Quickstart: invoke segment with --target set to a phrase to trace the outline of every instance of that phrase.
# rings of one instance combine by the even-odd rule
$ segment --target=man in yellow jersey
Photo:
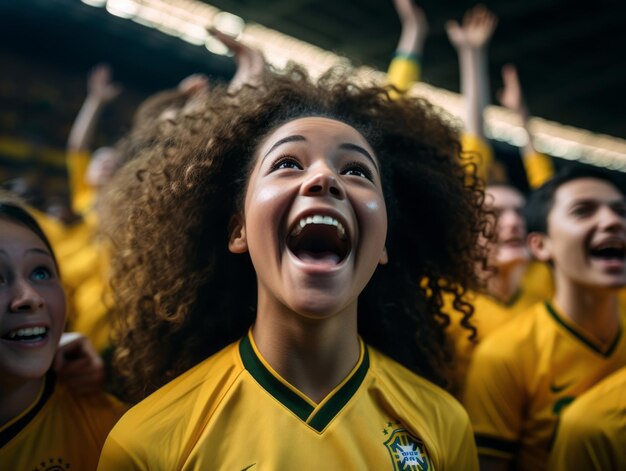
[[[626,368],[622,368],[576,399],[572,405],[566,409],[560,418],[556,438],[551,453],[548,469],[552,471],[566,471],[576,469],[592,470],[597,471],[626,469]]]
[[[486,190],[486,204],[493,212],[497,219],[494,240],[487,241],[489,248],[489,263],[493,270],[485,271],[482,276],[485,280],[485,289],[480,292],[473,291],[468,293],[467,299],[474,307],[474,314],[471,320],[477,330],[475,339],[470,340],[468,331],[461,327],[459,314],[451,310],[452,322],[448,330],[448,335],[455,348],[454,375],[459,392],[463,389],[471,356],[477,344],[497,329],[540,300],[536,295],[525,290],[522,282],[529,260],[529,254],[526,244],[526,226],[523,213],[526,198],[511,185],[501,185],[489,185]]]
[[[464,401],[471,418],[484,469],[546,469],[549,445],[559,413],[575,398],[600,380],[626,364],[626,340],[622,334],[624,313],[619,310],[617,293],[626,283],[626,201],[615,176],[603,170],[572,167],[560,173],[532,194],[527,205],[530,249],[538,259],[552,265],[556,291],[552,301],[539,303],[494,333],[476,349],[469,370]]]

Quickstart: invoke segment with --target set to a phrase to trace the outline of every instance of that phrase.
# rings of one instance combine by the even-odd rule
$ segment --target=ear
[[[388,263],[388,255],[387,251],[386,246],[385,246],[382,253],[378,263],[381,265],[384,265]]]
[[[240,213],[232,216],[229,222],[229,242],[228,247],[231,252],[237,254],[241,254],[247,252],[248,250],[245,226],[243,222],[243,217]]]
[[[537,232],[530,232],[527,237],[527,244],[533,256],[539,260],[545,262],[549,262],[552,258],[550,241],[548,236],[545,234]]]

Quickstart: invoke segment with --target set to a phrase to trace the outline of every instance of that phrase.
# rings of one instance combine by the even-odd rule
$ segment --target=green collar
[[[361,342],[362,353],[359,361],[346,380],[317,406],[288,386],[284,380],[278,377],[271,371],[267,367],[255,350],[251,336],[251,331],[242,339],[239,346],[240,355],[245,368],[259,384],[264,389],[303,421],[318,432],[322,431],[354,395],[362,383],[369,368],[369,356],[367,347]]]

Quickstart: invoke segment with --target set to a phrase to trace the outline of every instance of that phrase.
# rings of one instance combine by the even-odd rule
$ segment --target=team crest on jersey
[[[389,437],[384,443],[390,454],[394,467],[394,471],[433,471],[433,464],[422,441],[414,437],[404,428],[397,428],[392,431]]]

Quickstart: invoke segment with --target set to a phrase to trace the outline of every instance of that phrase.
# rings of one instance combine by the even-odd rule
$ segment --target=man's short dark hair
[[[533,232],[547,233],[548,217],[554,203],[554,196],[559,187],[571,181],[586,178],[591,178],[605,181],[611,184],[620,191],[621,195],[626,195],[624,181],[619,178],[615,171],[610,171],[602,168],[578,165],[572,165],[561,170],[551,179],[543,185],[532,192],[529,197],[525,209],[525,215],[528,233]]]

